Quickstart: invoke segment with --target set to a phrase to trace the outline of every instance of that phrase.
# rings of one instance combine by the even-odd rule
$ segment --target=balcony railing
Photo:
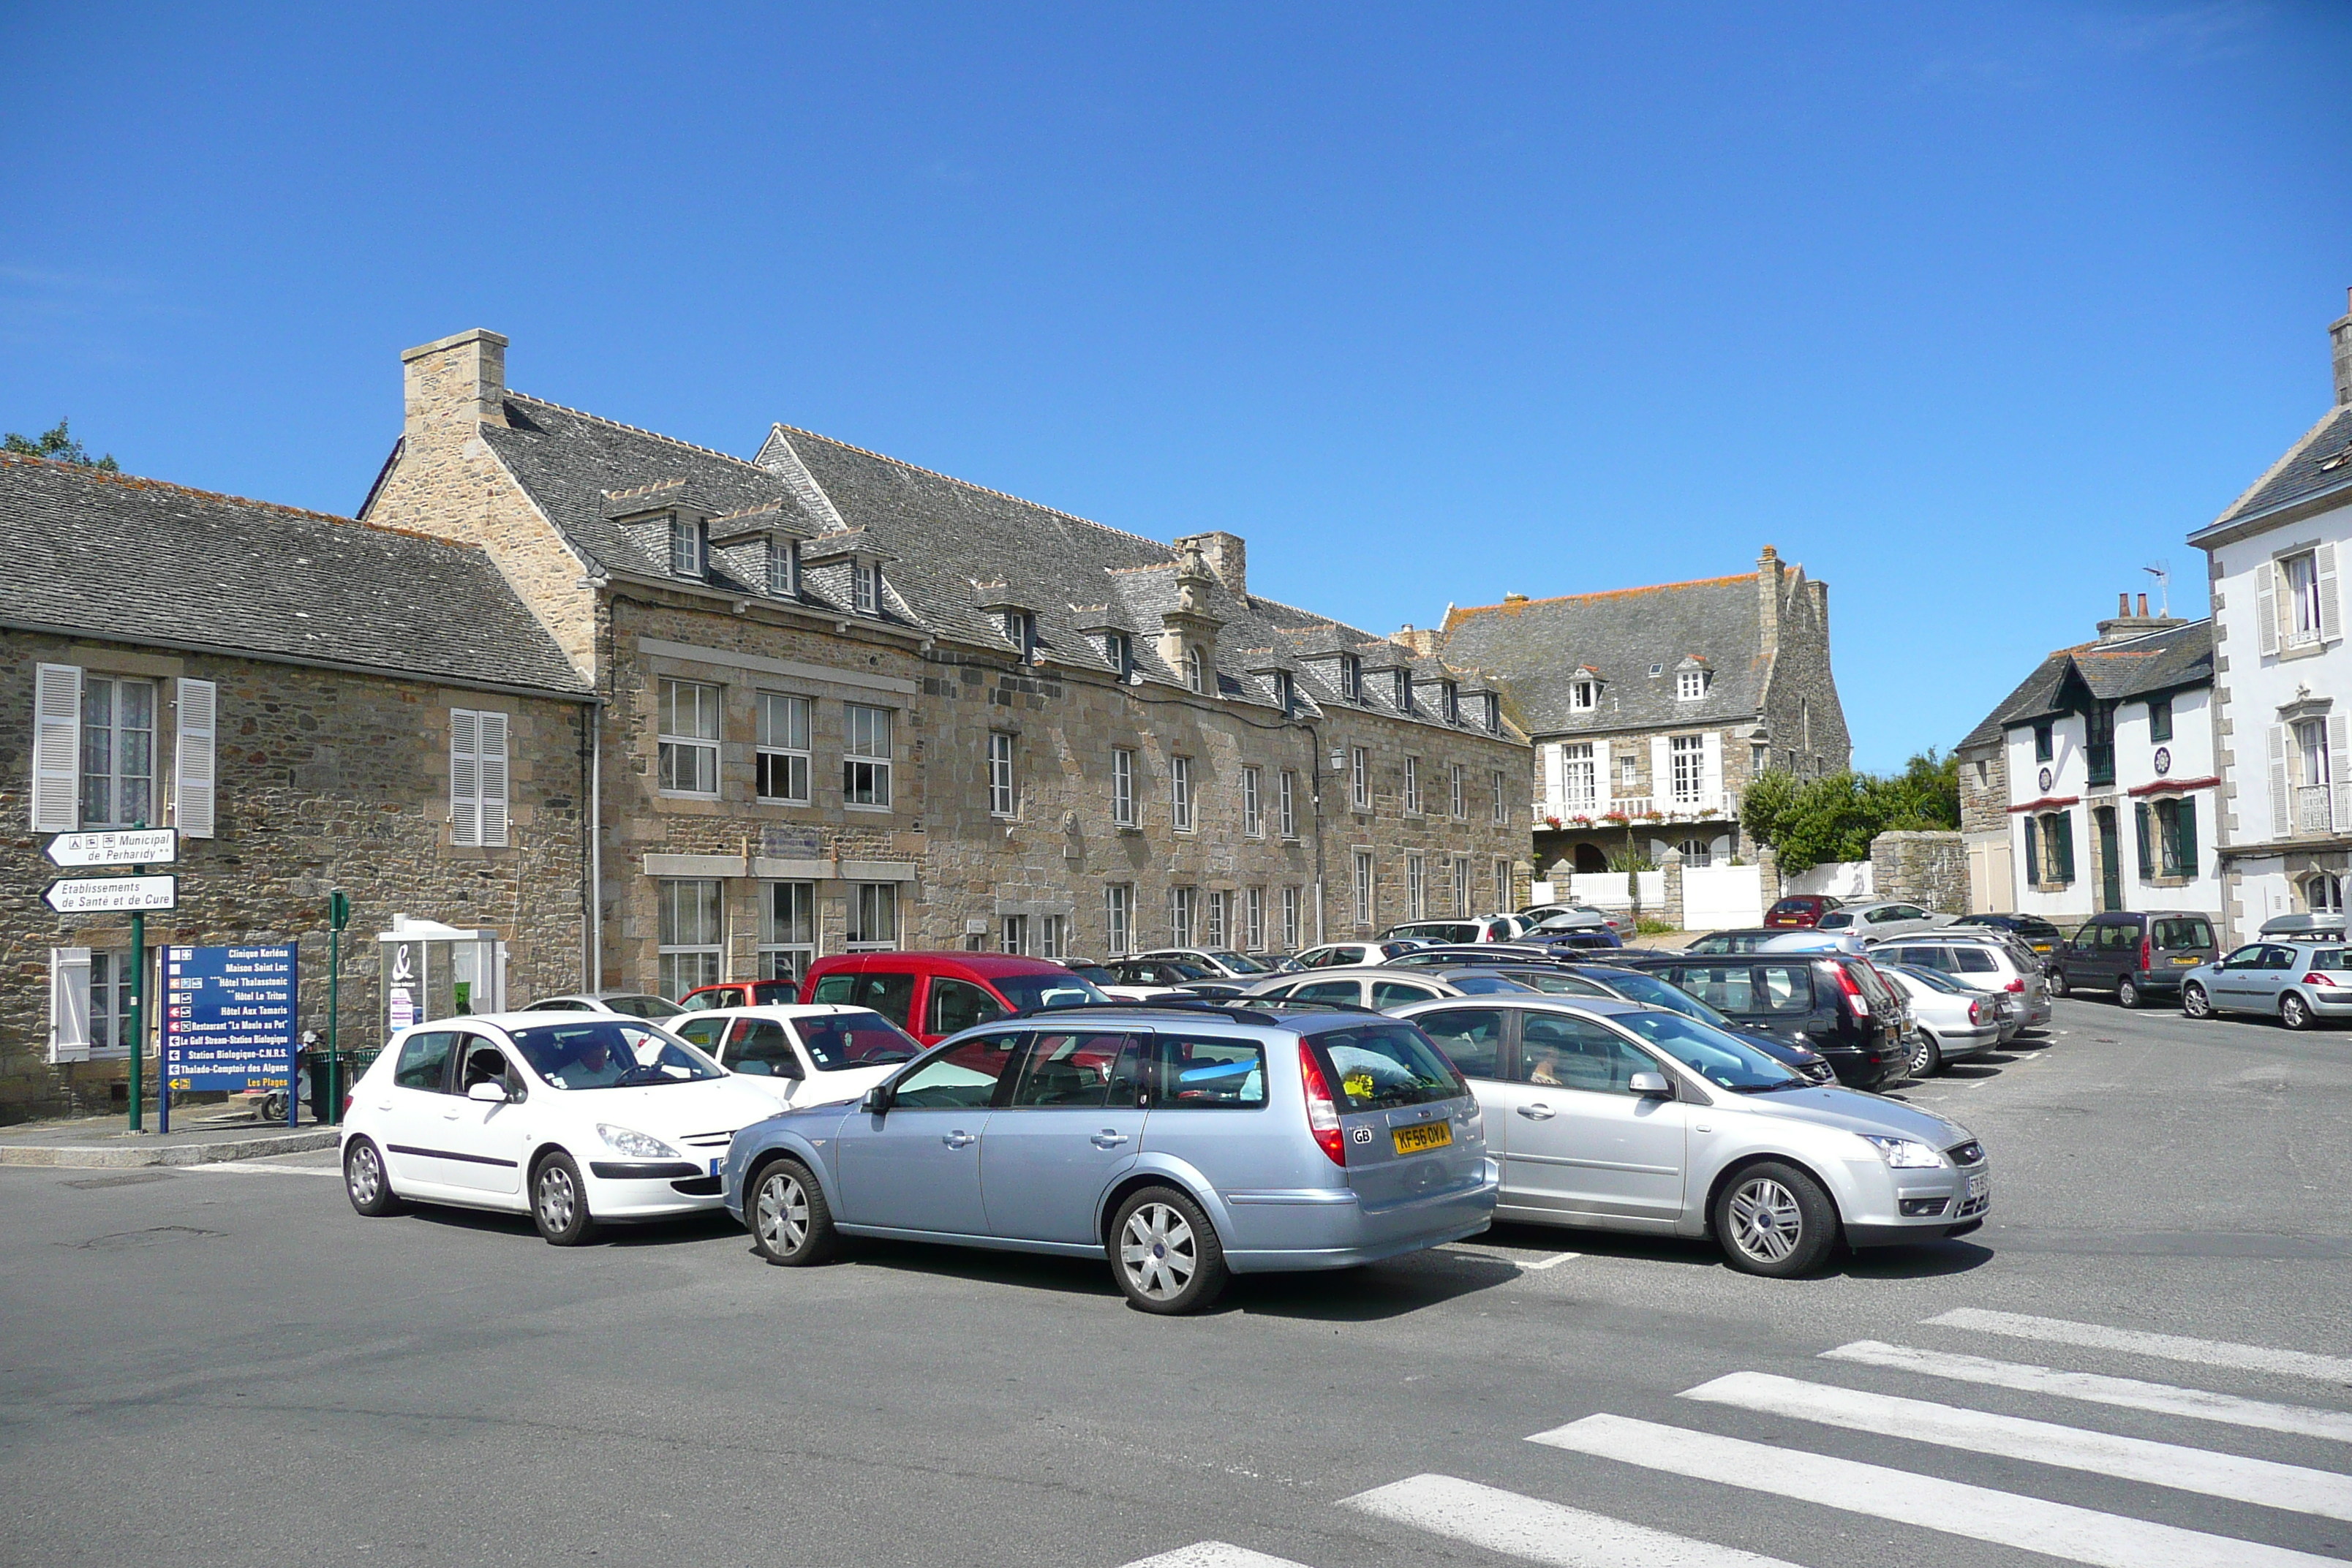
[[[1539,824],[1556,817],[1563,827],[1612,827],[1630,823],[1691,823],[1732,821],[1738,818],[1741,796],[1738,792],[1723,791],[1687,799],[1648,796],[1614,796],[1606,803],[1574,804],[1538,797],[1534,804],[1535,817]]]
[[[2304,835],[2326,835],[2334,828],[2330,785],[2298,786],[2294,791],[2294,832]]]

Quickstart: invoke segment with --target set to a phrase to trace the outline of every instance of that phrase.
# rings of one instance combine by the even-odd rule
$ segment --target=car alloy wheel
[[[2202,985],[2192,982],[2183,986],[2182,1009],[2185,1015],[2193,1019],[2205,1019],[2211,1016],[2212,1010],[2208,994]]]
[[[1120,1254],[1122,1264],[1139,1294],[1157,1302],[1175,1299],[1191,1280],[1198,1264],[1196,1239],[1190,1224],[1168,1204],[1153,1202],[1138,1208],[1129,1215],[1121,1235]]]
[[[2126,1009],[2136,1009],[2140,1005],[2142,998],[2138,986],[2132,979],[2127,976],[2119,980],[2116,992],[2117,1005]]]
[[[790,1169],[781,1167],[762,1179],[756,1199],[756,1227],[764,1249],[777,1256],[791,1256],[806,1243],[810,1216],[805,1188]]]
[[[745,1214],[757,1252],[772,1263],[788,1267],[808,1267],[830,1261],[841,1244],[822,1186],[808,1166],[798,1159],[786,1155],[758,1169],[752,1178]]]
[[[1941,1059],[1939,1047],[1933,1036],[1924,1030],[1916,1031],[1909,1063],[1909,1075],[1916,1079],[1925,1079],[1932,1076],[1941,1068]]]
[[[2296,993],[2290,991],[2282,995],[2280,1005],[2280,1017],[2283,1024],[2291,1030],[2301,1030],[2308,1027],[2312,1020],[2312,1015],[2308,1004]]]
[[[1732,1240],[1743,1254],[1756,1261],[1774,1265],[1786,1258],[1797,1245],[1802,1231],[1802,1215],[1794,1195],[1781,1183],[1759,1176],[1744,1182],[1734,1190],[1730,1206],[1735,1224]]]
[[[2056,998],[2063,998],[2071,994],[2067,979],[2063,970],[2053,970],[2046,976],[2045,988],[2050,995]]]
[[[1764,1162],[1743,1169],[1715,1196],[1712,1216],[1714,1234],[1728,1262],[1740,1272],[1787,1279],[1811,1272],[1825,1260],[1837,1241],[1839,1231],[1837,1207],[1818,1181],[1801,1168],[1780,1162]]]

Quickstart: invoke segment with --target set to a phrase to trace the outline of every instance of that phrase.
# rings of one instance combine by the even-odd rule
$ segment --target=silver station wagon
[[[1062,1008],[970,1029],[935,1047],[859,1100],[791,1110],[736,1134],[723,1171],[722,1198],[771,1262],[791,1266],[825,1261],[846,1234],[1105,1258],[1130,1303],[1157,1314],[1199,1310],[1215,1300],[1232,1272],[1340,1268],[1422,1249],[1485,1230],[1493,1211],[1500,1172],[1487,1155],[1482,1112],[1467,1081],[1414,1026],[1371,1012],[1299,1005],[1118,1004]]]

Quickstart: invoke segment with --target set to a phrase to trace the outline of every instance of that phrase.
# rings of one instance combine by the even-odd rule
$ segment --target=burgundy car
[[[1779,900],[1766,913],[1763,922],[1764,927],[1777,929],[1809,929],[1816,927],[1823,914],[1842,907],[1842,900],[1827,895],[1791,895]]]

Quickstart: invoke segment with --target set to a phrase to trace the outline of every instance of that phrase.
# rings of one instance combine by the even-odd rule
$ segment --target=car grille
[[[1813,1081],[1822,1083],[1832,1082],[1835,1076],[1833,1067],[1828,1062],[1825,1060],[1813,1063],[1805,1070]]]
[[[1951,1148],[1946,1152],[1955,1164],[1963,1167],[1975,1165],[1983,1163],[1985,1155],[1980,1143],[1971,1141]]]
[[[730,1143],[735,1132],[731,1130],[687,1135],[679,1141],[686,1146],[703,1150],[725,1150]]]
[[[1965,1218],[1982,1214],[1989,1206],[1989,1194],[1964,1200],[1954,1213],[1953,1218]]]

